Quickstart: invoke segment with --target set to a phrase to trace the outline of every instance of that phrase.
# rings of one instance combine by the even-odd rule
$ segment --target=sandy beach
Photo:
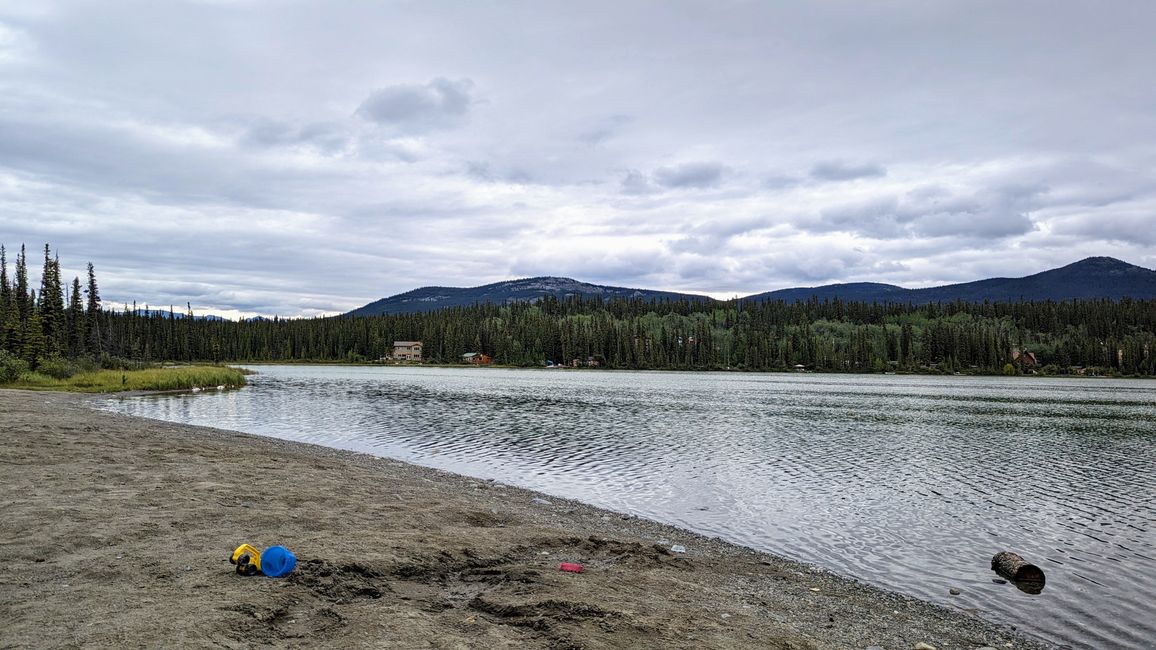
[[[801,564],[670,527],[495,483],[359,454],[224,431],[121,416],[92,410],[92,397],[0,389],[0,648],[123,647],[638,648],[915,648],[920,642],[939,648],[1041,648],[1046,646],[969,615],[880,590]],[[297,570],[286,578],[238,577],[226,557],[242,541],[261,547],[283,543],[300,559]],[[560,562],[582,563],[583,573],[561,572]]]

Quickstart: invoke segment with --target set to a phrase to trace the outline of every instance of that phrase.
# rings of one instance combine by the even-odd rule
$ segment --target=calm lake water
[[[1058,379],[414,368],[258,366],[249,387],[238,391],[110,400],[107,408],[132,415],[224,428],[376,454],[531,488],[658,520],[814,564],[880,586],[1012,624],[1050,641],[1086,648],[1152,648],[1156,641],[1156,382]],[[1014,550],[1045,569],[1048,583],[1036,596],[993,582],[989,558],[999,550]]]

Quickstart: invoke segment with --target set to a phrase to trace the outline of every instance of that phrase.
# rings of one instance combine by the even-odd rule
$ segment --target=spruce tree
[[[51,256],[49,245],[45,244],[44,268],[42,273],[40,293],[40,319],[45,342],[45,350],[48,355],[59,355],[64,353],[66,348],[66,332],[64,318],[64,308],[63,295],[59,275],[59,262]]]
[[[18,325],[18,318],[15,301],[14,289],[11,285],[7,272],[6,253],[4,246],[0,244],[0,350],[14,352],[15,340],[16,336],[15,332]]]
[[[97,285],[93,264],[90,261],[87,265],[87,273],[88,277],[86,293],[87,300],[86,311],[89,315],[94,314],[100,310],[101,306],[101,300]]]
[[[25,247],[22,243],[20,252],[17,257],[15,283],[13,289],[13,299],[15,303],[16,317],[13,329],[14,336],[11,342],[11,350],[23,357],[26,333],[28,328],[27,324],[33,308],[32,302],[33,298],[30,294],[27,281],[27,268]]]
[[[37,368],[46,351],[45,341],[39,311],[32,309],[21,333],[22,347],[21,356],[33,370]]]
[[[87,329],[85,315],[81,298],[81,285],[78,277],[74,277],[69,298],[69,307],[67,311],[69,355],[74,357],[83,356]]]
[[[29,296],[29,291],[27,279],[27,264],[25,247],[23,244],[17,259],[15,286],[15,299],[17,303],[17,307],[18,315],[21,325],[26,321],[33,305]]]
[[[6,304],[11,298],[12,288],[9,281],[6,264],[6,250],[3,244],[0,244],[0,306]]]
[[[101,309],[101,300],[95,276],[93,265],[90,261],[87,265],[87,277],[85,321],[87,329],[85,336],[88,351],[98,354],[103,351],[102,337],[100,329]]]

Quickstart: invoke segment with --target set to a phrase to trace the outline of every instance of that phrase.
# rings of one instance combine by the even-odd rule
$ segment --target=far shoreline
[[[846,372],[826,370],[788,370],[724,368],[712,369],[631,368],[552,366],[524,366],[493,364],[480,365],[468,364],[352,362],[348,361],[222,361],[223,365],[240,367],[253,366],[293,366],[395,368],[436,368],[440,369],[499,370],[559,371],[593,373],[604,372],[677,373],[699,374],[805,375],[863,377],[883,377],[887,376],[956,378],[960,377],[1022,379],[1096,380],[1112,379],[1125,380],[1156,380],[1156,375],[1103,375],[1051,374],[1027,373],[1011,375],[996,373],[891,371],[887,372]]]

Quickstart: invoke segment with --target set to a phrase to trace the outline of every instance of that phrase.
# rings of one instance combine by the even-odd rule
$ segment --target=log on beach
[[[1038,583],[1042,587],[1045,581],[1044,572],[1037,566],[1028,562],[1021,556],[1013,552],[1003,551],[994,555],[991,561],[991,568],[1001,575],[1012,581],[1028,583]]]

